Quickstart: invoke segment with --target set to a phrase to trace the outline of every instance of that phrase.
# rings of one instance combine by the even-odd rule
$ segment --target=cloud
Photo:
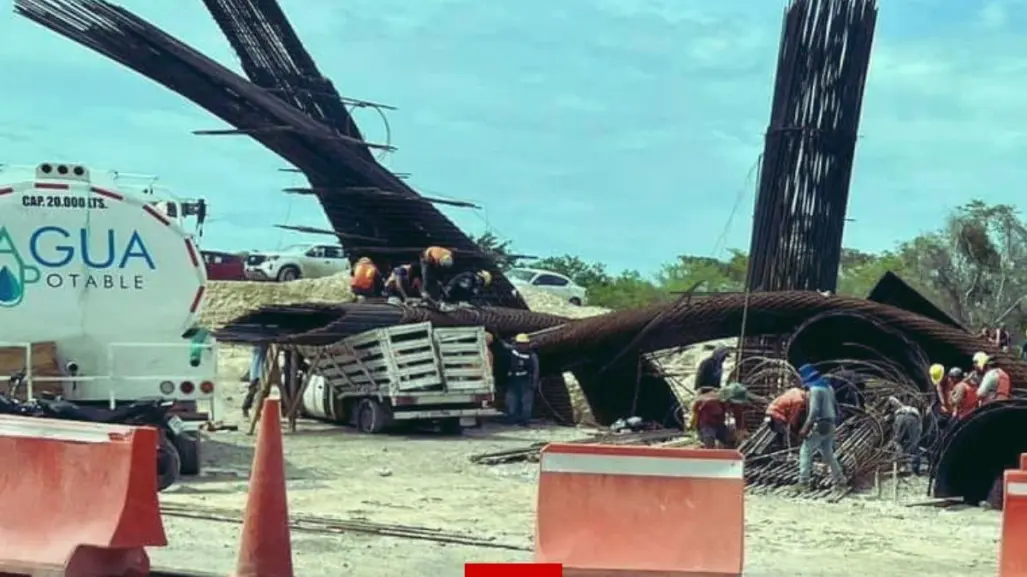
[[[482,232],[485,222],[513,240],[520,251],[534,254],[573,253],[621,267],[651,271],[680,253],[710,254],[722,235],[728,247],[748,248],[753,164],[762,149],[774,78],[783,4],[761,0],[584,0],[503,2],[367,0],[280,0],[316,61],[345,95],[398,105],[389,116],[392,143],[400,148],[386,163],[393,170],[413,173],[412,184],[428,194],[470,199],[486,205],[488,217],[467,210],[445,209],[468,232]],[[873,251],[937,225],[950,208],[975,197],[1016,204],[1026,180],[1027,127],[1027,39],[1017,34],[1027,14],[1023,0],[995,0],[984,4],[891,0],[882,4],[860,130],[846,238],[848,245]],[[32,163],[55,156],[133,172],[153,172],[186,196],[209,197],[213,215],[205,242],[212,248],[265,248],[299,238],[271,227],[282,222],[322,227],[325,219],[314,200],[281,194],[281,187],[302,185],[302,177],[277,171],[286,163],[245,137],[196,137],[191,130],[219,127],[220,121],[163,88],[19,17],[0,18],[0,63],[10,86],[0,110],[0,159]],[[123,4],[235,70],[237,59],[201,4],[124,0]],[[357,117],[370,141],[387,139],[381,120],[365,112]],[[742,206],[725,230],[741,191]]]

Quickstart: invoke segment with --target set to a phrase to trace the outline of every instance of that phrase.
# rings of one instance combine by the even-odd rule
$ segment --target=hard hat
[[[943,378],[945,374],[945,369],[943,365],[939,364],[934,364],[929,368],[929,373],[932,383],[936,385],[940,383]]]
[[[746,387],[740,383],[736,382],[731,382],[718,391],[718,397],[721,401],[740,404],[745,403],[749,400],[749,395]]]
[[[949,370],[948,375],[951,379],[963,379],[964,373],[962,369],[958,367],[954,367]]]
[[[797,369],[803,385],[809,386],[818,382],[821,378],[820,374],[811,364],[803,364]]]
[[[515,342],[518,343],[525,344],[530,342],[530,339],[527,334],[522,333],[515,335]]]
[[[483,282],[486,287],[490,285],[492,281],[492,276],[490,272],[486,270],[482,270],[477,273],[480,278],[481,278]]]
[[[453,257],[451,253],[447,253],[442,255],[439,259],[439,264],[441,267],[448,268],[452,266],[454,261],[453,262]]]
[[[974,368],[982,368],[986,365],[989,360],[989,356],[985,353],[980,351],[974,354],[972,358]]]
[[[372,260],[368,257],[360,257],[357,262],[361,264],[368,264],[372,263]]]

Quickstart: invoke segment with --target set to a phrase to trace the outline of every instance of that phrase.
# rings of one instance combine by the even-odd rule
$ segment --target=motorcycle
[[[24,379],[24,372],[12,374],[9,395],[0,395],[0,413],[7,414],[95,423],[153,427],[158,431],[157,464],[158,490],[163,491],[173,485],[180,478],[181,460],[175,441],[186,432],[182,418],[169,412],[174,402],[160,398],[144,399],[112,409],[81,406],[59,398],[44,398],[26,402],[20,402],[11,396]]]

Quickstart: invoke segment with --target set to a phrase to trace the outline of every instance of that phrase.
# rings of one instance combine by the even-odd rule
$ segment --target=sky
[[[515,3],[457,0],[279,0],[309,51],[343,95],[396,106],[388,115],[389,132],[373,111],[355,114],[368,142],[389,142],[399,149],[381,160],[387,168],[411,174],[409,183],[423,194],[473,201],[484,209],[443,209],[467,233],[491,232],[513,243],[518,252],[541,256],[571,254],[606,263],[612,270],[635,269],[651,274],[678,255],[724,256],[728,248],[748,249],[754,198],[755,170],[767,125],[784,2],[771,0],[521,0]],[[939,226],[949,210],[973,198],[1018,205],[1027,176],[1027,62],[1027,0],[983,1],[885,0],[880,11],[859,134],[844,244],[873,252]],[[13,164],[65,161],[153,176],[179,196],[207,198],[211,210],[202,246],[214,250],[272,249],[297,242],[323,242],[327,237],[283,232],[273,224],[328,227],[316,199],[283,193],[282,188],[306,185],[302,175],[279,171],[289,164],[244,136],[194,136],[190,131],[228,127],[198,106],[112,61],[9,12],[0,16],[0,63],[6,89],[0,99],[0,161]],[[237,58],[199,0],[123,0],[122,5],[238,72]]]

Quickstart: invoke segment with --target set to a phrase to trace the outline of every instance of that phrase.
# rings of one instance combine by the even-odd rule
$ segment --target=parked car
[[[245,261],[245,277],[251,280],[272,280],[283,282],[304,278],[317,278],[329,276],[350,270],[350,264],[341,247],[337,245],[295,245],[279,251],[250,254]]]
[[[564,275],[550,271],[526,268],[515,268],[506,273],[507,277],[515,287],[529,286],[547,292],[564,299],[569,303],[580,306],[587,304],[587,289],[575,283],[571,279]]]
[[[244,272],[244,261],[242,257],[234,254],[216,251],[210,251],[202,250],[201,254],[204,261],[208,280],[223,281],[239,281],[246,280]]]

